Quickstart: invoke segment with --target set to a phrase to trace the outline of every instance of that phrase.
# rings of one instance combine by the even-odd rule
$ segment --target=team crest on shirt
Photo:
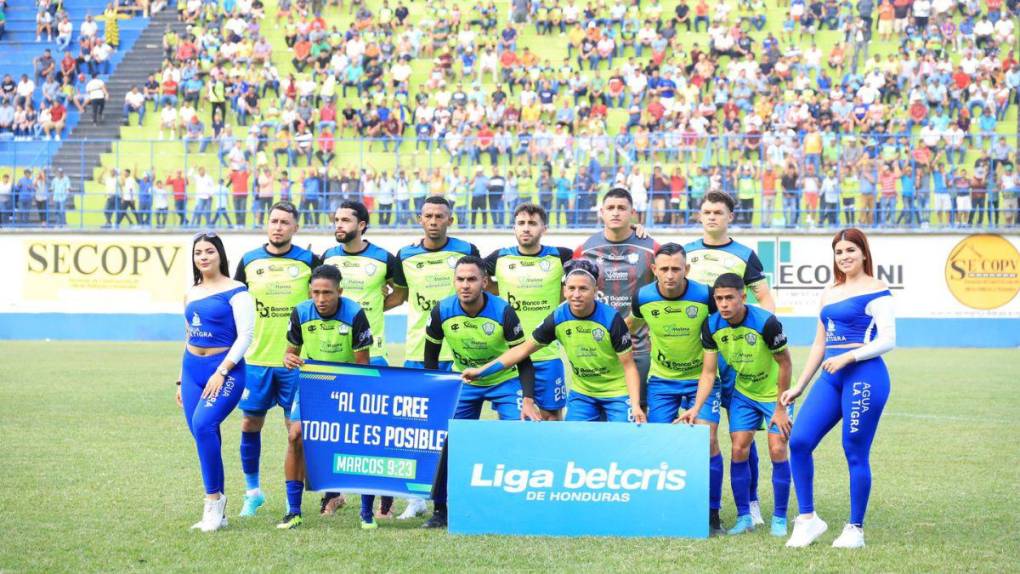
[[[753,333],[747,333],[745,336],[745,340],[747,344],[751,346],[755,345],[757,340],[757,336]]]
[[[596,328],[592,330],[592,334],[593,338],[596,342],[600,342],[605,336],[605,331],[600,328]]]
[[[350,333],[350,328],[349,326],[345,324],[341,324],[338,329],[338,333],[342,335],[346,335],[346,334]]]
[[[551,263],[548,259],[544,259],[539,262],[539,266],[542,271],[546,272],[550,271],[551,267]]]
[[[287,267],[287,273],[293,278],[299,277],[298,276],[300,272],[300,271],[297,265],[292,265]]]
[[[639,255],[636,253],[629,253],[626,258],[629,264],[633,265],[637,263],[639,259]]]
[[[377,266],[372,263],[368,263],[370,264],[365,265],[364,269],[365,273],[369,276],[374,276],[377,270]]]
[[[195,327],[199,327],[203,325],[198,314],[196,312],[192,318],[191,325]]]
[[[456,267],[456,264],[459,258],[456,256],[450,256],[447,260],[447,262],[448,266],[452,269]]]
[[[482,324],[482,329],[484,333],[488,336],[490,336],[494,333],[495,329],[495,324],[488,322]]]
[[[687,316],[691,319],[697,318],[698,311],[697,307],[693,305],[688,305],[685,310]]]

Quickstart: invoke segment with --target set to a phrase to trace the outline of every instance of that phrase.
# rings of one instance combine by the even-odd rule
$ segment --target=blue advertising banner
[[[451,533],[575,536],[678,536],[704,538],[708,536],[709,451],[709,427],[659,424],[647,425],[577,422],[531,423],[455,420],[450,423],[449,476],[449,529]]]
[[[307,361],[301,370],[299,381],[300,412],[309,489],[428,498],[447,433],[448,424],[456,408],[461,384],[459,375],[421,370]]]

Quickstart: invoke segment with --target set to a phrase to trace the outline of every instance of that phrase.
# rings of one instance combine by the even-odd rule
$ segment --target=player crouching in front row
[[[787,510],[791,481],[791,473],[788,458],[788,443],[792,422],[792,405],[786,408],[778,406],[779,397],[789,388],[792,370],[791,359],[781,324],[775,316],[762,308],[746,304],[745,284],[739,275],[728,273],[719,276],[714,283],[713,298],[717,310],[702,324],[702,345],[704,349],[704,359],[695,405],[680,415],[677,421],[693,424],[715,385],[719,354],[736,371],[735,388],[730,409],[730,429],[732,441],[731,470],[731,484],[738,515],[736,525],[728,531],[730,535],[753,531],[749,497],[750,469],[748,461],[751,442],[764,420],[768,421],[769,450],[773,465],[774,509],[771,530],[773,536],[785,536],[787,532]]]

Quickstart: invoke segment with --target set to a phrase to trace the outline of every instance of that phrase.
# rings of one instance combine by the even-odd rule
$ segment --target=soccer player
[[[702,238],[685,245],[688,264],[688,278],[706,285],[712,285],[719,276],[725,273],[735,273],[742,276],[744,282],[753,293],[759,306],[770,312],[775,313],[775,303],[767,282],[761,262],[753,249],[732,239],[728,234],[729,226],[733,221],[735,204],[731,196],[722,192],[709,192],[705,196],[700,207],[700,216],[703,232]],[[751,481],[750,486],[751,514],[755,525],[764,524],[757,496],[758,476],[758,457],[756,444],[752,443],[750,450]],[[722,407],[728,410],[734,386],[734,374],[723,359],[718,360],[722,389]]]
[[[519,317],[525,333],[532,333],[562,301],[562,280],[564,264],[571,260],[573,253],[569,248],[544,246],[540,242],[547,228],[547,212],[540,206],[528,203],[516,207],[513,217],[514,234],[518,245],[496,250],[486,258],[487,270],[494,280],[488,283],[490,292],[504,297]],[[561,420],[566,400],[565,374],[558,343],[554,342],[532,355],[535,374],[535,402],[544,420]]]
[[[325,264],[315,268],[312,273],[309,288],[310,298],[297,305],[291,313],[286,339],[288,344],[284,358],[285,367],[297,372],[307,359],[339,363],[369,364],[373,338],[369,322],[363,309],[353,300],[343,296],[342,275],[339,269],[333,265]],[[290,415],[291,425],[290,432],[297,435],[292,439],[303,454],[300,417],[299,396],[296,391]],[[361,525],[363,529],[377,528],[372,511],[375,496],[362,496]]]
[[[424,369],[425,333],[426,325],[432,311],[441,300],[454,294],[454,268],[458,260],[465,255],[479,256],[478,248],[470,243],[447,235],[448,228],[453,221],[451,204],[443,197],[431,196],[425,200],[419,219],[424,231],[423,240],[400,249],[397,256],[400,265],[395,269],[394,283],[408,303],[407,336],[404,367]],[[439,356],[439,369],[449,371],[452,365],[452,355],[445,344]]]
[[[694,405],[703,363],[703,349],[700,336],[702,325],[709,315],[716,311],[708,286],[687,279],[686,254],[683,247],[675,243],[668,243],[659,247],[654,257],[654,270],[656,281],[642,288],[633,302],[631,329],[647,325],[651,343],[651,363],[648,384],[648,422],[653,423],[668,423],[676,421],[679,409],[689,409]],[[723,533],[719,515],[723,474],[723,462],[717,438],[717,429],[720,418],[720,385],[717,380],[711,394],[696,416],[696,423],[710,426],[710,531],[715,535]]]
[[[834,284],[823,290],[821,314],[812,348],[797,384],[780,398],[784,404],[789,404],[802,394],[820,366],[823,372],[802,406],[790,443],[794,480],[800,512],[786,546],[801,547],[809,545],[826,531],[827,525],[813,510],[813,451],[825,435],[842,419],[842,440],[850,476],[850,518],[842,533],[833,543],[834,547],[855,548],[864,547],[863,524],[872,482],[869,457],[879,421],[890,392],[889,374],[881,356],[895,347],[895,318],[891,293],[885,283],[873,277],[873,260],[866,236],[860,230],[852,228],[838,232],[832,240]]]
[[[560,342],[570,363],[573,374],[572,388],[568,400],[566,421],[648,422],[640,403],[640,385],[638,371],[632,352],[630,332],[620,314],[607,304],[596,300],[599,269],[595,264],[584,260],[573,260],[565,267],[564,286],[564,302],[551,313],[523,344],[512,348],[482,368],[464,370],[463,378],[470,380],[512,367],[555,340]]]
[[[731,486],[738,514],[736,524],[727,533],[736,534],[752,531],[755,525],[750,514],[750,483],[749,452],[755,432],[767,421],[769,450],[773,466],[774,511],[771,526],[772,536],[785,536],[787,532],[786,516],[791,478],[787,449],[788,436],[792,425],[792,407],[778,404],[778,399],[789,387],[792,365],[782,325],[773,314],[759,307],[746,304],[746,286],[739,275],[727,273],[718,277],[713,286],[713,297],[717,310],[702,324],[702,344],[704,348],[704,358],[695,405],[679,417],[680,422],[693,423],[715,388],[718,357],[722,356],[734,369],[735,383],[729,413],[732,444],[731,467]]]
[[[487,364],[508,350],[523,343],[525,336],[518,316],[506,301],[485,291],[489,279],[485,262],[476,256],[464,256],[455,265],[455,281],[456,295],[444,299],[432,309],[426,330],[425,368],[438,371],[440,354],[445,342],[454,357],[453,371],[461,372]],[[519,365],[504,369],[496,369],[465,379],[454,418],[478,420],[485,402],[489,401],[501,420],[540,420],[541,416],[534,405],[534,368],[530,359],[523,359]],[[435,513],[425,524],[426,528],[445,527],[447,522],[446,489],[447,465],[443,455],[437,475],[434,495]],[[522,404],[525,397],[529,399],[527,405]]]
[[[399,306],[406,296],[405,290],[395,287],[394,281],[399,263],[394,255],[363,238],[369,224],[369,211],[360,201],[345,201],[339,205],[334,214],[334,236],[339,245],[331,248],[322,255],[323,263],[334,265],[342,270],[342,286],[347,297],[356,301],[364,310],[373,333],[373,345],[371,351],[371,364],[388,366],[384,332],[384,311]],[[410,498],[406,509],[400,518],[405,519],[424,513],[426,509],[423,499]],[[322,514],[333,514],[344,498],[335,493],[327,493],[323,500]],[[382,496],[379,517],[392,517],[392,497]]]
[[[289,416],[297,383],[297,371],[287,369],[282,362],[287,346],[286,333],[292,310],[308,297],[308,289],[311,272],[319,264],[317,256],[291,242],[298,229],[298,211],[291,202],[280,201],[271,207],[266,228],[268,243],[245,254],[236,270],[235,279],[247,285],[255,300],[256,315],[254,340],[246,355],[247,388],[239,405],[244,413],[240,448],[241,462],[248,488],[240,516],[253,516],[266,500],[260,489],[259,462],[261,451],[261,433],[268,410],[278,404],[284,411],[284,420],[289,436],[284,468],[288,506],[288,511],[277,527],[292,528],[301,524],[301,503],[303,484],[303,464],[300,447],[293,439],[300,438],[300,432],[294,433]]]
[[[206,494],[202,519],[192,527],[207,533],[228,525],[225,510],[227,498],[224,492],[224,474],[221,450],[220,425],[236,406],[245,388],[245,372],[244,355],[253,338],[254,320],[254,304],[246,286],[230,279],[226,253],[221,239],[214,234],[200,234],[194,239],[192,255],[194,284],[187,292],[185,313],[187,342],[177,386],[176,401],[183,410],[188,425],[196,444]]]
[[[603,223],[603,230],[589,237],[574,253],[575,259],[584,259],[596,264],[602,270],[597,289],[600,300],[618,311],[622,318],[629,322],[634,297],[641,288],[653,281],[652,262],[654,253],[658,246],[654,240],[647,236],[641,237],[630,222],[637,216],[631,195],[625,188],[614,188],[606,193],[599,210],[600,217]],[[637,329],[633,334],[633,357],[637,366],[641,388],[641,406],[644,407],[646,400],[646,386],[650,365],[650,348],[647,326]]]

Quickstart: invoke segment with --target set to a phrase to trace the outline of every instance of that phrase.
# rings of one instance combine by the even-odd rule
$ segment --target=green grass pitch
[[[240,415],[234,412],[223,427],[230,521],[227,530],[205,535],[187,528],[200,517],[202,488],[194,447],[173,397],[181,350],[180,344],[7,342],[0,348],[0,392],[5,408],[0,423],[0,453],[4,466],[0,496],[0,572],[117,571],[469,571],[647,571],[870,572],[1015,571],[1020,515],[1017,510],[1020,487],[1016,379],[1020,358],[1016,350],[901,349],[888,356],[894,388],[872,454],[874,485],[866,528],[868,548],[842,552],[827,546],[840,530],[848,512],[848,478],[837,432],[827,436],[816,458],[818,511],[831,525],[823,544],[799,551],[787,550],[764,529],[740,537],[703,540],[655,539],[467,537],[420,530],[421,519],[407,523],[383,521],[377,531],[362,532],[358,527],[356,496],[336,517],[317,517],[318,494],[306,493],[304,509],[309,518],[297,531],[277,531],[274,526],[284,511],[282,464],[285,439],[279,410],[272,412],[264,434],[262,477],[269,501],[256,519],[236,520],[243,483],[238,456]],[[771,512],[770,468],[763,464],[762,511]],[[733,524],[733,506],[727,481],[724,491],[724,521]],[[795,350],[795,372],[802,363],[806,349]]]

